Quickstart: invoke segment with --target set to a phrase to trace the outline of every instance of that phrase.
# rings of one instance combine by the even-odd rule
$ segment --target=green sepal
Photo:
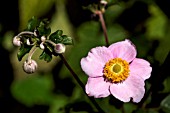
[[[49,49],[45,49],[39,57],[40,60],[45,60],[43,61],[50,62],[52,59],[52,54],[50,50]]]
[[[73,43],[73,42],[72,38],[67,36],[68,35],[63,35],[62,36],[63,32],[62,30],[57,30],[57,31],[51,34],[49,38],[50,40],[57,44],[58,43],[62,43],[66,45],[72,45]]]
[[[22,44],[17,54],[18,60],[21,61],[24,56],[28,53],[29,53],[29,52],[33,46],[29,46],[25,45]]]
[[[39,19],[33,16],[28,22],[27,26],[27,30],[30,31],[34,31],[35,28],[39,26],[40,22],[40,20],[37,20]]]

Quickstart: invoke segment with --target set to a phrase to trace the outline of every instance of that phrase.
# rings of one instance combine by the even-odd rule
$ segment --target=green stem
[[[85,86],[84,85],[79,78],[76,73],[75,73],[71,67],[67,62],[62,54],[59,54],[59,55],[61,59],[64,63],[65,65],[73,76],[81,87],[86,95],[94,105],[97,109],[98,109],[99,113],[105,113],[100,107],[97,103],[94,98],[88,96],[86,92],[85,91]]]
[[[105,20],[104,20],[102,11],[96,11],[95,13],[98,15],[100,20],[103,31],[105,39],[106,45],[107,46],[109,46],[109,42],[107,32],[106,23],[105,25]]]
[[[54,46],[56,46],[56,44],[50,40],[45,40],[45,42],[47,42],[53,45]]]
[[[20,33],[16,36],[20,36],[26,34],[33,35],[35,33],[28,31],[24,31]]]
[[[30,61],[32,57],[32,56],[36,50],[37,48],[35,44],[31,49],[28,55],[28,56],[27,60]]]

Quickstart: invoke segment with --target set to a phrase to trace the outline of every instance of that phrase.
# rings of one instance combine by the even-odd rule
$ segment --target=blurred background
[[[22,68],[23,63],[26,59],[26,56],[19,62],[17,58],[18,47],[13,46],[12,41],[13,37],[26,28],[28,20],[33,16],[40,18],[47,18],[50,22],[50,26],[53,32],[59,29],[63,30],[65,34],[72,37],[74,41],[74,46],[68,46],[65,54],[64,55],[68,62],[85,85],[87,80],[87,75],[84,74],[80,67],[80,61],[82,57],[85,57],[90,49],[97,46],[101,46],[105,45],[103,32],[97,16],[96,16],[89,11],[83,9],[83,7],[100,0],[7,0],[3,1],[0,1],[0,65],[1,63],[0,72],[1,70],[0,79],[0,113],[97,113],[98,111],[88,99],[79,85],[75,80],[62,62],[59,57],[53,58],[53,60],[48,63],[38,59],[41,52],[39,49],[33,57],[38,63],[38,70],[33,74],[25,74]],[[97,102],[106,113],[170,113],[170,71],[169,73],[170,56],[169,52],[170,48],[170,10],[169,12],[170,1],[168,0],[160,1],[162,0],[110,0],[109,2],[115,4],[106,7],[106,11],[104,14],[104,18],[106,22],[107,30],[110,44],[119,41],[121,41],[127,38],[131,40],[136,46],[138,53],[137,57],[140,57],[148,60],[153,68],[152,74],[150,79],[146,80],[146,91],[145,96],[140,103],[123,103],[111,96],[104,98],[96,99]]]

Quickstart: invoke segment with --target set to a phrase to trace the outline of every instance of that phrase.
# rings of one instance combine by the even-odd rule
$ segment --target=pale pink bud
[[[101,0],[100,3],[104,5],[107,5],[107,1],[105,0]]]
[[[21,42],[19,37],[17,36],[16,35],[13,39],[13,44],[16,46],[21,46],[21,43],[23,42]]]
[[[40,45],[40,47],[43,51],[45,48],[43,41]]]
[[[31,44],[29,40],[28,38],[26,41],[27,46],[28,45],[32,45]]]
[[[24,62],[23,69],[26,73],[31,74],[35,72],[38,66],[36,62],[37,61],[30,59],[32,60],[27,60]]]
[[[42,36],[41,39],[42,42],[45,42],[46,38],[45,36]]]
[[[54,48],[55,52],[59,54],[64,53],[66,48],[64,44],[60,43],[59,43],[55,45]]]
[[[34,33],[34,37],[35,35],[37,38],[38,34],[38,32],[35,28],[33,35]]]

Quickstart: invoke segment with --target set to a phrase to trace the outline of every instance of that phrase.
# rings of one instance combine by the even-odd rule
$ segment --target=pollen
[[[110,81],[112,83],[118,83],[122,82],[128,78],[130,70],[129,69],[129,63],[127,61],[123,60],[120,58],[114,58],[116,59],[112,59],[108,61],[105,65],[103,72],[103,75],[106,80],[106,81]]]

